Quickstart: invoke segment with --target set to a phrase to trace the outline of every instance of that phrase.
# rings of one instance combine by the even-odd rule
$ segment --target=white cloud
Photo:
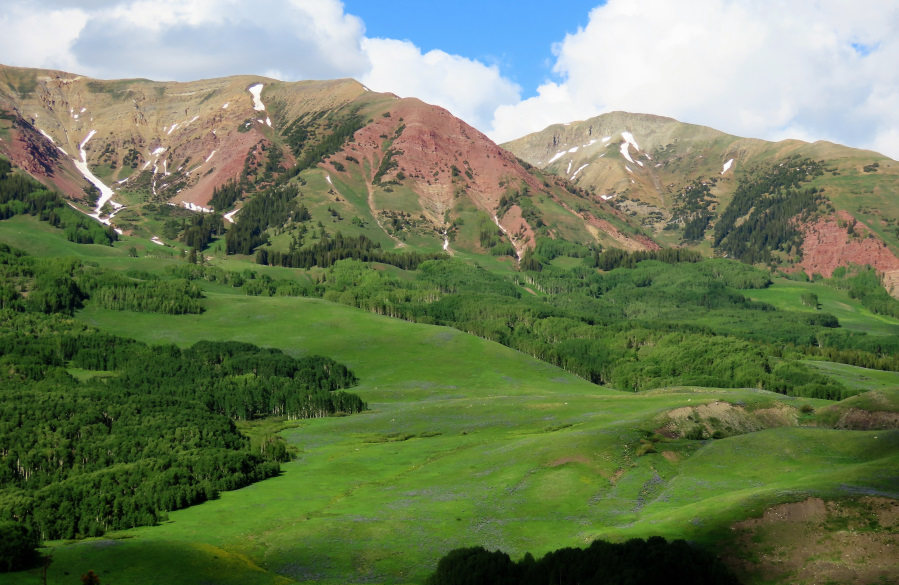
[[[0,51],[4,64],[15,66],[67,70],[78,69],[78,63],[70,51],[72,46],[87,22],[87,15],[79,9],[51,9],[40,12],[33,12],[29,3],[6,7],[0,17],[0,29],[3,33],[0,37]]]
[[[419,48],[410,42],[388,39],[364,39],[362,45],[373,66],[360,80],[374,91],[392,92],[403,97],[416,97],[426,102],[442,106],[458,117],[479,128],[487,127],[497,107],[504,103],[517,102],[520,98],[520,88],[500,74],[498,67],[435,50],[422,54]]]
[[[237,74],[276,72],[288,80],[358,76],[369,68],[369,62],[360,45],[365,26],[359,18],[344,13],[342,3],[337,0],[186,0],[121,0],[91,12],[88,23],[72,50],[80,62],[93,65],[106,77],[123,77],[136,75],[158,79],[186,80]]]
[[[588,99],[581,99],[572,95],[570,86],[566,84],[559,84],[550,81],[538,87],[538,95],[515,104],[500,105],[495,111],[491,135],[498,143],[517,138],[529,133],[539,131],[555,123],[586,119],[601,114],[603,110]]]
[[[899,128],[899,70],[894,66],[899,56],[899,7],[894,0],[875,0],[861,8],[836,0],[755,1],[743,0],[694,0],[687,4],[660,0],[611,0],[591,12],[588,26],[568,36],[554,49],[556,56],[554,71],[562,81],[545,83],[533,99],[498,108],[491,135],[502,142],[545,127],[548,118],[567,122],[597,113],[618,110],[658,114],[713,127],[733,134],[773,139],[790,135],[808,139],[827,139],[861,147],[875,147],[894,157],[899,157],[898,133],[887,129]]]

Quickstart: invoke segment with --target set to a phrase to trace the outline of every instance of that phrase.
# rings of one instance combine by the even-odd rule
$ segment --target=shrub
[[[703,440],[705,433],[705,429],[700,425],[695,425],[685,433],[684,437],[689,440]]]
[[[0,572],[6,572],[20,570],[32,566],[37,557],[36,549],[39,543],[36,533],[30,526],[17,522],[6,521],[8,522],[0,522]]]

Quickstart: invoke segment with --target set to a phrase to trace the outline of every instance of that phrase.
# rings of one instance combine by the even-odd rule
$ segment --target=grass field
[[[807,360],[806,364],[823,373],[838,380],[848,387],[864,390],[874,390],[886,388],[899,388],[899,373],[868,369],[849,365],[823,361]]]
[[[864,307],[858,299],[851,299],[846,291],[832,288],[819,284],[799,282],[776,277],[771,287],[764,289],[754,289],[741,291],[746,297],[771,304],[776,308],[796,311],[815,312],[815,308],[802,305],[800,301],[802,293],[811,292],[817,295],[819,300],[819,311],[831,314],[838,318],[841,326],[849,330],[865,332],[872,335],[899,335],[899,320],[887,316],[874,314]]]
[[[775,401],[799,402],[759,390],[722,391],[686,388],[635,395],[603,389],[498,345],[450,329],[404,323],[317,300],[209,294],[206,315],[177,317],[85,310],[80,319],[109,331],[149,341],[188,344],[203,338],[234,339],[281,347],[297,355],[317,351],[348,363],[363,380],[358,390],[373,410],[358,416],[302,421],[282,433],[301,453],[278,477],[222,496],[218,500],[171,514],[169,522],[157,527],[130,530],[105,539],[56,545],[50,583],[64,582],[63,574],[93,569],[113,583],[194,583],[226,566],[232,582],[277,583],[279,575],[298,581],[402,583],[422,581],[442,554],[455,547],[480,544],[516,555],[587,543],[596,537],[619,538],[659,534],[710,543],[725,534],[731,523],[759,512],[770,503],[796,500],[811,494],[839,496],[852,486],[881,493],[895,491],[899,433],[859,433],[800,428],[779,428],[717,441],[674,440],[657,444],[659,453],[638,457],[635,450],[656,415],[681,406],[724,400],[760,407]],[[166,558],[164,576],[145,575],[147,566]],[[178,580],[176,565],[194,576]],[[12,583],[30,582],[23,572]]]
[[[361,379],[357,391],[372,409],[361,415],[296,421],[281,433],[299,452],[298,460],[282,465],[282,475],[172,514],[166,523],[76,542],[49,543],[53,558],[46,583],[68,584],[90,569],[96,571],[105,585],[138,584],[421,583],[442,555],[455,547],[479,545],[503,549],[516,558],[529,551],[537,555],[558,547],[583,545],[598,537],[616,539],[659,534],[671,538],[686,538],[711,546],[729,535],[732,523],[760,513],[771,504],[820,497],[871,495],[899,497],[899,431],[863,432],[785,426],[719,440],[655,440],[655,453],[637,456],[642,440],[649,438],[661,415],[673,409],[721,401],[759,410],[776,404],[824,406],[827,401],[791,398],[755,389],[728,390],[679,388],[632,394],[602,388],[508,348],[447,328],[407,323],[316,299],[248,297],[209,287],[203,315],[167,316],[86,308],[78,318],[107,331],[153,343],[191,344],[201,339],[237,340],[281,348],[293,355],[320,353],[348,364]],[[83,246],[84,258],[112,265],[127,256],[124,249]],[[40,231],[27,244],[59,254],[76,247]],[[10,585],[36,584],[38,573],[24,572],[4,576]],[[17,227],[0,221],[0,241],[6,241]]]

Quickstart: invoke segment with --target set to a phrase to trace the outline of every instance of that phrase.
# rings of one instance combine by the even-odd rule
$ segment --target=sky
[[[569,0],[545,1],[309,0],[0,0],[0,64],[55,69],[106,79],[133,77],[180,81],[240,74],[259,74],[287,81],[354,77],[371,88],[440,105],[501,143],[555,124],[580,120],[615,110],[663,115],[741,136],[768,139],[827,140],[899,157],[899,1],[870,0],[862,4],[845,0]]]

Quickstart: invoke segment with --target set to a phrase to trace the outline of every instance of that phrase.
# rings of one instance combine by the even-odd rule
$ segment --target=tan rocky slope
[[[117,210],[169,202],[205,212],[214,189],[236,180],[246,198],[299,172],[304,193],[317,192],[322,205],[354,205],[345,215],[370,217],[397,242],[407,237],[386,225],[398,215],[422,225],[419,240],[448,244],[452,236],[455,247],[483,254],[472,219],[492,222],[499,237],[510,241],[519,257],[540,235],[638,249],[655,246],[625,215],[600,199],[590,199],[563,181],[522,164],[517,158],[445,110],[414,100],[373,92],[354,80],[314,81],[290,83],[254,76],[241,76],[184,83],[151,81],[142,79],[103,81],[63,72],[0,66],[0,152],[37,178],[51,184],[88,210],[96,204],[96,217],[117,226]],[[316,150],[343,126],[352,125],[348,141],[329,150]],[[463,217],[469,220],[468,233],[455,236]],[[297,168],[298,160],[312,152],[316,160]]]
[[[899,163],[874,152],[858,150],[826,142],[806,143],[795,139],[775,143],[736,136],[658,116],[614,112],[584,121],[553,126],[502,145],[520,158],[548,172],[567,179],[599,197],[614,203],[620,210],[639,220],[655,239],[667,245],[697,245],[708,251],[717,219],[732,200],[739,181],[747,172],[790,164],[791,157],[821,161],[827,171],[805,185],[823,191],[834,209],[822,207],[814,217],[795,218],[805,238],[802,248],[783,255],[790,266],[800,267],[810,273],[830,274],[837,265],[871,262],[882,273],[897,269],[899,246]],[[696,186],[709,187],[711,222],[703,240],[684,240],[684,225],[695,211],[687,206],[687,192]]]

